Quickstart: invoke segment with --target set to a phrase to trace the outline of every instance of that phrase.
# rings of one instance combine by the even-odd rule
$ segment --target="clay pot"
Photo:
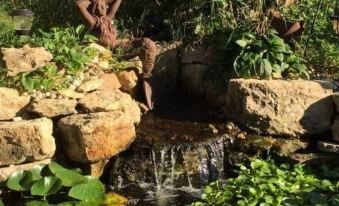
[[[306,24],[307,23],[303,21],[293,22],[288,22],[284,19],[279,11],[273,11],[272,13],[272,17],[271,26],[276,29],[281,37],[287,42],[289,42],[292,38],[295,39],[301,37],[305,29]]]

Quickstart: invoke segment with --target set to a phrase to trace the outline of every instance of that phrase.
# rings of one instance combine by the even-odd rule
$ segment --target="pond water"
[[[210,121],[210,114],[200,109],[197,105],[186,104],[172,104],[166,111],[162,110],[147,114],[143,119],[137,130],[137,139],[129,149],[113,159],[109,168],[108,180],[113,190],[123,195],[129,199],[129,205],[152,206],[172,206],[187,205],[200,197],[201,188],[212,181],[219,179],[224,179],[231,163],[228,160],[228,154],[227,149],[229,144],[232,144],[233,137],[231,131],[227,131],[227,125],[223,123]]]

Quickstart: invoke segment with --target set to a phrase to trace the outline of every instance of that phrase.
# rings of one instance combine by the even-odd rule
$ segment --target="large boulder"
[[[229,82],[228,91],[226,96],[225,115],[229,118],[237,122],[246,128],[251,129],[259,133],[274,135],[295,136],[306,134],[316,134],[321,133],[330,129],[334,111],[333,112],[332,89],[333,85],[329,82],[322,82],[299,80],[285,81],[287,80],[274,80],[234,79]]]
[[[127,149],[136,137],[134,123],[131,117],[120,111],[113,112],[105,112],[75,115],[63,118],[58,123],[59,130],[61,133],[60,137],[62,141],[63,149],[70,159],[70,160],[81,163],[93,163],[102,160],[108,159],[117,154]]]
[[[334,94],[333,97],[336,108],[337,113],[339,113],[339,92],[338,92]]]
[[[53,55],[48,51],[45,48],[41,47],[33,48],[28,45],[26,45],[22,48],[2,48],[1,51],[3,58],[5,68],[9,69],[8,75],[10,76],[14,76],[20,73],[25,72],[31,72],[35,70],[45,66],[50,63],[50,62],[53,58]]]
[[[46,118],[42,118],[33,120],[16,122],[0,122],[0,167],[3,166],[19,164],[26,162],[32,162],[46,159],[51,158],[54,154],[56,148],[55,144],[55,140],[52,135],[53,129],[53,122]]]
[[[41,117],[48,117],[50,118],[60,116],[64,116],[73,114],[77,112],[75,108],[77,104],[77,100],[59,99],[39,99],[41,100],[36,100],[34,101],[28,106],[27,111],[34,113],[40,116]]]
[[[0,120],[9,120],[15,117],[17,113],[23,109],[30,101],[30,96],[26,95],[27,96],[21,95],[20,95],[18,91],[14,89],[0,87]]]
[[[88,94],[84,98],[80,99],[79,104],[81,108],[87,112],[104,112],[117,111],[121,111],[132,118],[136,124],[140,122],[141,113],[137,103],[127,94],[122,92],[119,90],[113,90],[111,91],[98,91]]]

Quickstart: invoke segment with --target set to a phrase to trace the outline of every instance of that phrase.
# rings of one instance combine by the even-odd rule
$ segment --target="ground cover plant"
[[[30,44],[34,46],[40,46],[45,48],[53,54],[52,64],[46,66],[30,73],[21,73],[16,76],[12,77],[7,76],[7,68],[0,68],[0,86],[18,89],[22,91],[32,92],[33,90],[46,92],[56,90],[65,89],[69,87],[73,80],[77,79],[79,75],[84,73],[88,69],[87,65],[93,61],[94,57],[98,56],[98,49],[89,46],[90,43],[94,43],[97,38],[87,33],[83,25],[76,26],[78,27],[58,28],[59,27],[52,28],[47,32],[40,29],[30,36],[17,37],[3,43],[4,46],[9,47],[21,47],[25,44]],[[128,62],[124,61],[120,58],[119,54],[123,52],[119,50],[114,56],[110,57],[110,64],[113,71],[120,71],[128,67]]]
[[[13,192],[14,191],[21,193],[22,202],[26,202],[28,206],[50,206],[54,205],[61,206],[94,206],[99,205],[114,206],[119,205],[121,206],[125,204],[127,200],[121,196],[111,193],[106,193],[104,185],[96,178],[82,175],[80,171],[76,169],[71,170],[67,169],[56,163],[53,162],[45,166],[39,165],[28,171],[18,171],[12,174],[7,181],[6,185],[9,190]],[[28,200],[24,200],[25,195]]]
[[[330,169],[324,165],[317,171],[313,170],[305,165],[299,164],[292,166],[286,164],[278,165],[271,160],[266,161],[257,159],[252,162],[249,167],[241,166],[238,172],[238,177],[228,179],[224,184],[220,182],[215,182],[206,187],[202,195],[202,200],[192,204],[192,206],[226,206],[230,205],[247,206],[266,206],[270,205],[293,206],[326,206],[328,205],[335,206],[339,205],[339,169]]]

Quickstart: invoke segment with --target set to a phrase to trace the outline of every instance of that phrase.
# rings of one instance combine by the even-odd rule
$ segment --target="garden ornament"
[[[153,99],[151,83],[152,71],[154,67],[156,54],[156,48],[155,43],[151,40],[147,38],[135,39],[127,41],[118,40],[117,35],[118,33],[112,22],[119,7],[122,0],[77,0],[78,8],[86,24],[93,32],[99,39],[99,44],[112,48],[114,50],[118,48],[122,48],[124,54],[123,54],[122,58],[127,60],[132,58],[138,55],[142,62],[143,68],[143,72],[141,76],[146,105],[152,110],[154,102]]]

